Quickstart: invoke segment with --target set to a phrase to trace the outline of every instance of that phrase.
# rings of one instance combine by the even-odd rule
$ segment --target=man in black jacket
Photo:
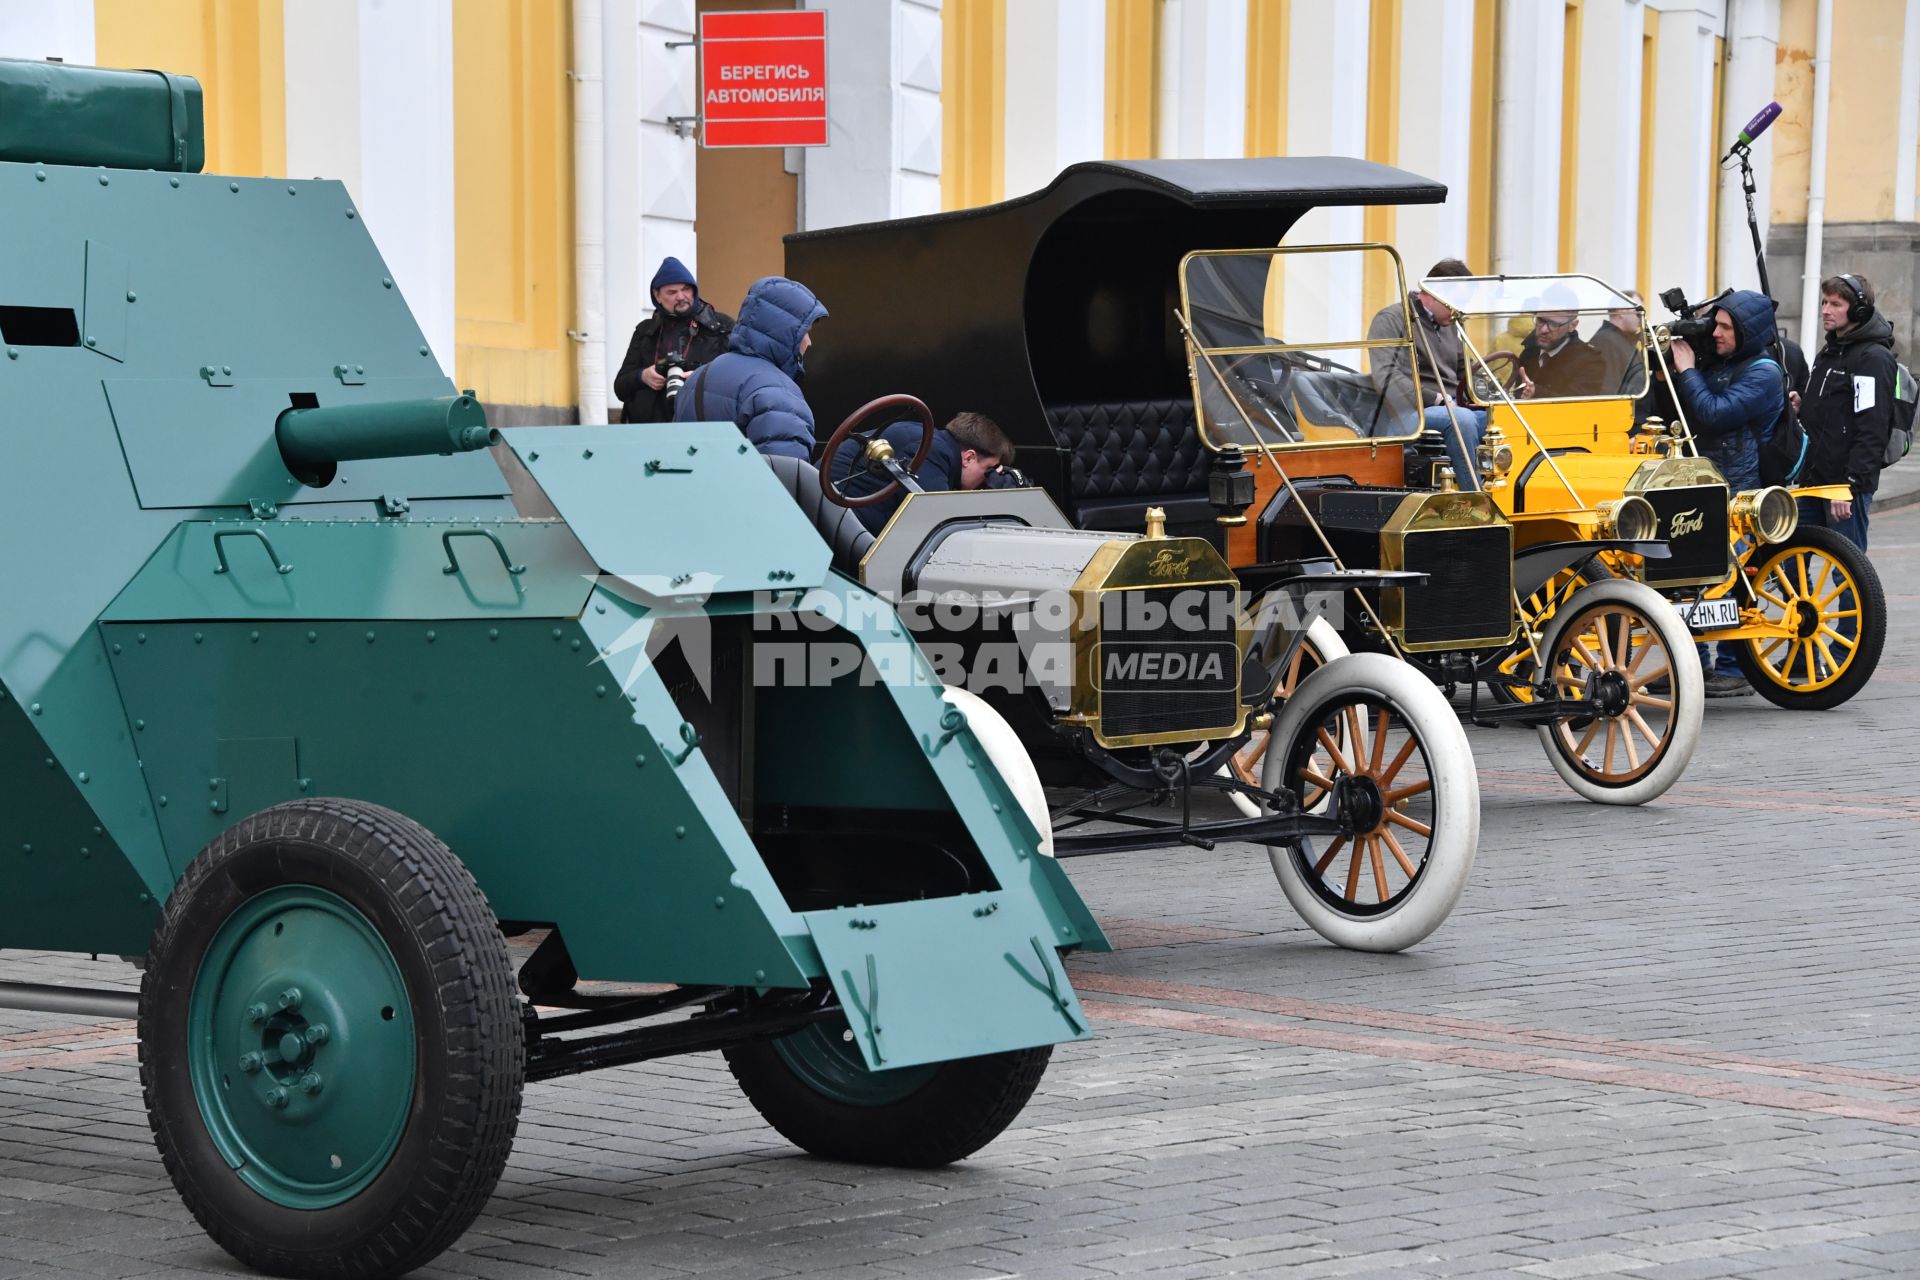
[[[657,309],[636,327],[627,354],[614,382],[614,392],[623,405],[622,422],[631,424],[672,421],[674,400],[667,392],[667,369],[677,367],[687,372],[712,360],[727,349],[728,335],[735,322],[700,297],[695,277],[676,257],[665,257],[649,288]]]
[[[1808,434],[1808,456],[1798,483],[1809,485],[1849,484],[1853,495],[1850,499],[1801,499],[1801,521],[1834,529],[1865,551],[1869,511],[1888,443],[1892,420],[1896,361],[1891,323],[1875,310],[1873,286],[1861,276],[1843,274],[1822,281],[1821,319],[1827,338],[1811,369],[1800,405],[1800,419]]]

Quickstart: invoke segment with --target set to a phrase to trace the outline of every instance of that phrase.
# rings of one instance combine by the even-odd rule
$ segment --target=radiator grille
[[[1730,569],[1728,492],[1723,486],[1707,485],[1693,487],[1645,490],[1642,495],[1653,505],[1658,520],[1656,537],[1667,539],[1670,553],[1666,559],[1646,558],[1644,580],[1651,585],[1666,586],[1717,582],[1725,578]]]
[[[1233,586],[1161,588],[1114,593],[1103,600],[1100,640],[1095,656],[1100,697],[1101,736],[1107,740],[1162,734],[1200,735],[1233,727],[1239,714],[1238,661],[1232,618]],[[1203,622],[1197,631],[1189,622]]]
[[[1506,526],[1412,532],[1405,537],[1404,569],[1430,574],[1426,584],[1404,589],[1404,642],[1409,645],[1443,645],[1508,635],[1513,629],[1511,534]]]

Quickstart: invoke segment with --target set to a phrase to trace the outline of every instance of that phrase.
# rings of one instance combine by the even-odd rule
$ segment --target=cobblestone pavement
[[[1407,955],[1353,955],[1323,944],[1290,914],[1262,855],[1243,847],[1078,862],[1075,877],[1122,949],[1075,962],[1100,1038],[1058,1051],[1038,1096],[1012,1129],[971,1162],[931,1173],[849,1168],[800,1156],[758,1122],[713,1054],[532,1087],[514,1159],[486,1215],[426,1276],[534,1277],[1035,1276],[1287,1274],[1304,1276],[1843,1276],[1920,1274],[1920,859],[1916,859],[1920,508],[1873,520],[1895,620],[1881,672],[1865,694],[1833,714],[1790,714],[1754,698],[1714,702],[1690,776],[1663,800],[1633,811],[1585,805],[1558,784],[1530,732],[1477,731],[1485,804],[1483,843],[1468,894],[1444,928]],[[199,1276],[232,1271],[178,1204],[155,1156],[140,1107],[129,1024],[0,1014],[0,1276]],[[97,982],[120,967],[13,955],[0,960],[7,978]]]

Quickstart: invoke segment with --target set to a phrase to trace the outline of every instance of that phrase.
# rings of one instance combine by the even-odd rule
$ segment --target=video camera
[[[1678,318],[1656,328],[1656,336],[1663,341],[1678,340],[1685,341],[1700,361],[1707,361],[1716,355],[1713,335],[1715,324],[1714,311],[1731,291],[1725,290],[1697,304],[1688,303],[1683,287],[1675,287],[1662,291],[1659,296],[1662,305]]]
[[[986,474],[983,487],[987,489],[1001,489],[1023,487],[1029,487],[1032,482],[1017,468],[1003,465],[995,468]]]

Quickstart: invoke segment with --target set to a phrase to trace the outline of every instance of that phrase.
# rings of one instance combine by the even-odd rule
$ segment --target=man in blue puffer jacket
[[[815,443],[815,420],[799,386],[812,325],[829,313],[806,287],[786,277],[769,276],[752,284],[730,334],[727,351],[694,372],[676,400],[675,421],[732,421],[760,453],[810,460]]]
[[[1674,342],[1670,354],[1677,373],[1676,392],[1702,453],[1718,465],[1733,492],[1759,487],[1759,447],[1770,435],[1785,405],[1785,374],[1769,352],[1775,337],[1774,305],[1771,299],[1754,291],[1732,291],[1715,309],[1714,347],[1717,359],[1697,369],[1693,350],[1686,343]]]
[[[1703,454],[1717,465],[1734,493],[1760,487],[1759,451],[1783,410],[1786,397],[1785,373],[1769,352],[1775,338],[1774,303],[1766,295],[1744,290],[1731,292],[1715,309],[1714,348],[1717,359],[1697,369],[1693,349],[1684,342],[1674,342],[1669,352],[1676,372],[1675,392]],[[1753,692],[1735,660],[1733,642],[1720,642],[1714,660],[1709,665],[1705,643],[1698,646],[1706,670],[1705,691],[1708,697],[1736,696]]]

